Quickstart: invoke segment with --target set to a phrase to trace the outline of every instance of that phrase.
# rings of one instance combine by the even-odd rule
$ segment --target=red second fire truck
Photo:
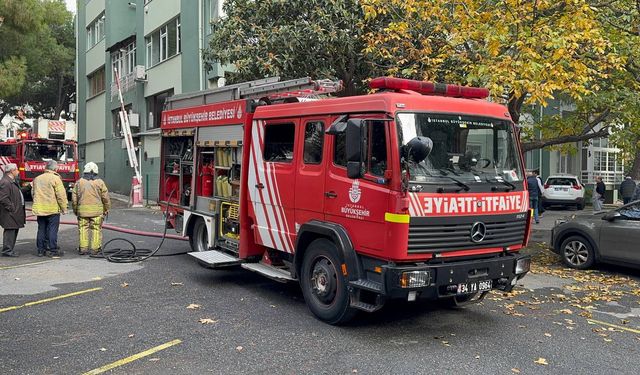
[[[281,82],[273,78],[171,97],[162,116],[162,164],[160,200],[169,211],[169,220],[177,231],[190,238],[194,258],[210,268],[240,266],[279,281],[299,281],[308,308],[318,318],[333,325],[347,321],[359,310],[373,312],[392,299],[445,299],[456,304],[475,302],[493,288],[508,292],[529,270],[530,258],[517,252],[529,242],[530,218],[522,158],[515,127],[505,107],[485,100],[489,93],[485,89],[390,78],[378,78],[369,83],[375,94],[318,100],[319,95],[338,90],[340,84],[304,79]]]
[[[16,137],[0,140],[0,173],[4,171],[4,164],[14,163],[18,166],[20,173],[19,178],[22,191],[30,194],[31,183],[35,177],[42,173],[45,169],[47,161],[54,160],[58,162],[58,172],[69,194],[74,184],[79,178],[79,174],[77,154],[77,143],[75,139],[75,124],[68,124],[64,121],[40,120],[36,122],[35,130],[25,130],[17,132]]]

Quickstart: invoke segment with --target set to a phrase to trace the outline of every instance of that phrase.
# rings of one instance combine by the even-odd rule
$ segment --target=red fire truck
[[[279,281],[298,281],[309,309],[319,319],[334,325],[348,321],[359,310],[374,312],[389,300],[443,299],[456,304],[476,302],[492,289],[508,291],[529,271],[530,258],[517,252],[528,243],[531,220],[520,148],[513,123],[505,107],[485,100],[489,90],[393,78],[378,78],[369,83],[375,94],[341,98],[317,99],[322,94],[338,90],[338,84],[307,79],[289,81],[263,80],[171,97],[162,116],[162,165],[160,199],[165,208],[169,204],[169,219],[177,231],[190,238],[194,258],[210,268],[239,266]]]
[[[15,163],[18,167],[20,172],[19,176],[21,187],[25,193],[29,193],[33,179],[44,171],[47,161],[54,160],[58,162],[58,172],[62,179],[66,189],[69,193],[74,184],[79,178],[79,174],[77,154],[77,143],[75,139],[75,124],[68,124],[64,121],[39,120],[34,130],[25,130],[17,132],[16,138],[11,138],[0,141],[0,170],[4,172],[4,164]]]

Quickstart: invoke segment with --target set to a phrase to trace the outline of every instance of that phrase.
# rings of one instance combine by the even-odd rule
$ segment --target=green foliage
[[[358,26],[364,16],[357,0],[266,0],[262,1],[244,0],[229,0],[224,3],[225,16],[212,22],[212,37],[208,48],[203,54],[210,67],[213,63],[233,64],[236,70],[226,75],[231,83],[276,76],[288,79],[304,77],[341,79],[346,87],[343,94],[348,95],[362,90],[361,83],[368,75],[368,69],[361,51],[364,47],[361,30]]]
[[[5,107],[17,105],[30,104],[36,111],[35,115],[52,114],[57,117],[75,91],[74,78],[75,40],[73,17],[62,0],[0,0],[0,16],[5,18],[0,30],[0,67],[3,73],[0,79],[0,98],[6,102]]]

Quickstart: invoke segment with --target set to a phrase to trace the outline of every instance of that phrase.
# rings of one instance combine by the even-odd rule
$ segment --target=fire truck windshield
[[[516,144],[516,140],[511,123],[491,118],[449,114],[409,113],[398,113],[397,118],[397,128],[401,154],[405,159],[409,168],[410,182],[434,184],[459,184],[467,185],[505,182],[511,186],[510,182],[522,181],[523,176]],[[416,137],[428,137],[432,142],[431,152],[424,159],[424,151],[422,156],[414,157],[408,143]]]
[[[25,151],[25,161],[46,161],[53,160],[61,162],[75,161],[75,150],[73,145],[58,143],[50,144],[52,143],[27,143]]]

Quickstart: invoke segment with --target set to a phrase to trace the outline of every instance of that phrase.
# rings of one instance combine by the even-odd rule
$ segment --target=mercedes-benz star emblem
[[[484,240],[486,233],[486,225],[481,222],[477,222],[472,225],[470,233],[471,240],[476,243],[482,242]]]

